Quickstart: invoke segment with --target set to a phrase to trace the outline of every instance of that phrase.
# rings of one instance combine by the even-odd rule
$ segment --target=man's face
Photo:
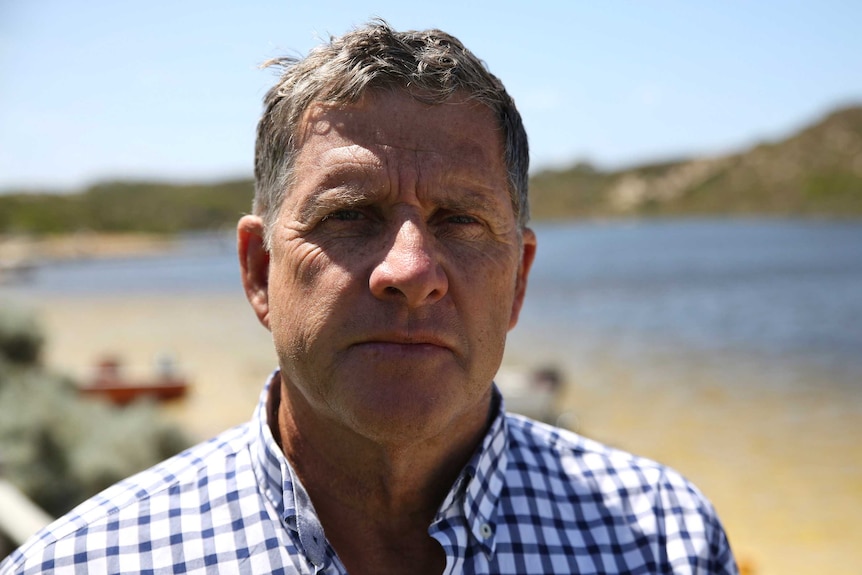
[[[335,423],[367,437],[381,441],[437,436],[453,425],[474,424],[487,418],[491,383],[502,358],[506,334],[516,323],[536,242],[530,229],[520,235],[508,191],[501,135],[489,108],[457,98],[441,105],[427,106],[402,93],[383,91],[367,95],[355,105],[339,108],[316,105],[306,111],[293,180],[273,229],[265,313],[259,313],[272,332],[284,379],[319,421]]]

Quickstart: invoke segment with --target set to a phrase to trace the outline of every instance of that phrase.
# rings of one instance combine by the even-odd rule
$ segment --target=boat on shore
[[[161,402],[183,398],[188,393],[189,382],[177,372],[171,357],[160,360],[155,376],[151,379],[141,380],[130,379],[124,375],[121,361],[115,357],[104,357],[97,363],[94,376],[90,381],[79,386],[79,391],[84,395],[104,398],[116,405],[126,405],[139,399],[148,399]]]

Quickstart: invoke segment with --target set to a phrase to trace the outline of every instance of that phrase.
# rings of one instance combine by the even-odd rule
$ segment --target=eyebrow
[[[355,165],[350,168],[335,169],[325,174],[315,185],[315,190],[307,196],[299,208],[299,216],[306,222],[313,220],[322,213],[327,213],[334,210],[369,205],[388,194],[388,179],[376,178],[372,171],[356,171]],[[455,175],[441,187],[430,195],[433,202],[446,209],[488,216],[496,214],[500,207],[509,207],[511,201],[509,191],[506,187],[504,201],[498,201],[495,187]]]
[[[349,185],[347,186],[340,186],[328,187],[307,197],[301,206],[299,213],[302,221],[310,221],[323,212],[329,212],[336,209],[343,209],[368,204],[373,195],[364,190]]]
[[[496,212],[498,205],[493,189],[489,187],[463,186],[454,186],[454,188],[445,188],[444,192],[438,197],[438,203],[448,209],[488,215]],[[508,207],[508,201],[503,205]]]

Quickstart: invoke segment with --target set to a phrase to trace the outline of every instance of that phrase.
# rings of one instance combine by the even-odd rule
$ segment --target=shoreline
[[[45,236],[0,235],[0,264],[10,267],[14,265],[25,266],[35,266],[53,262],[111,258],[134,258],[164,254],[176,248],[178,243],[172,236],[152,233],[122,232],[113,233],[97,232],[78,232],[80,233]]]

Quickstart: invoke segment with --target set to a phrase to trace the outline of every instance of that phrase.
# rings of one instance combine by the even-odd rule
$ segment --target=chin
[[[378,443],[407,444],[428,440],[445,433],[451,433],[454,426],[471,426],[484,423],[487,418],[487,405],[481,405],[462,394],[445,393],[444,389],[431,389],[424,392],[414,387],[407,389],[402,388],[394,392],[386,393],[379,390],[346,405],[343,414],[348,425],[358,434]]]

